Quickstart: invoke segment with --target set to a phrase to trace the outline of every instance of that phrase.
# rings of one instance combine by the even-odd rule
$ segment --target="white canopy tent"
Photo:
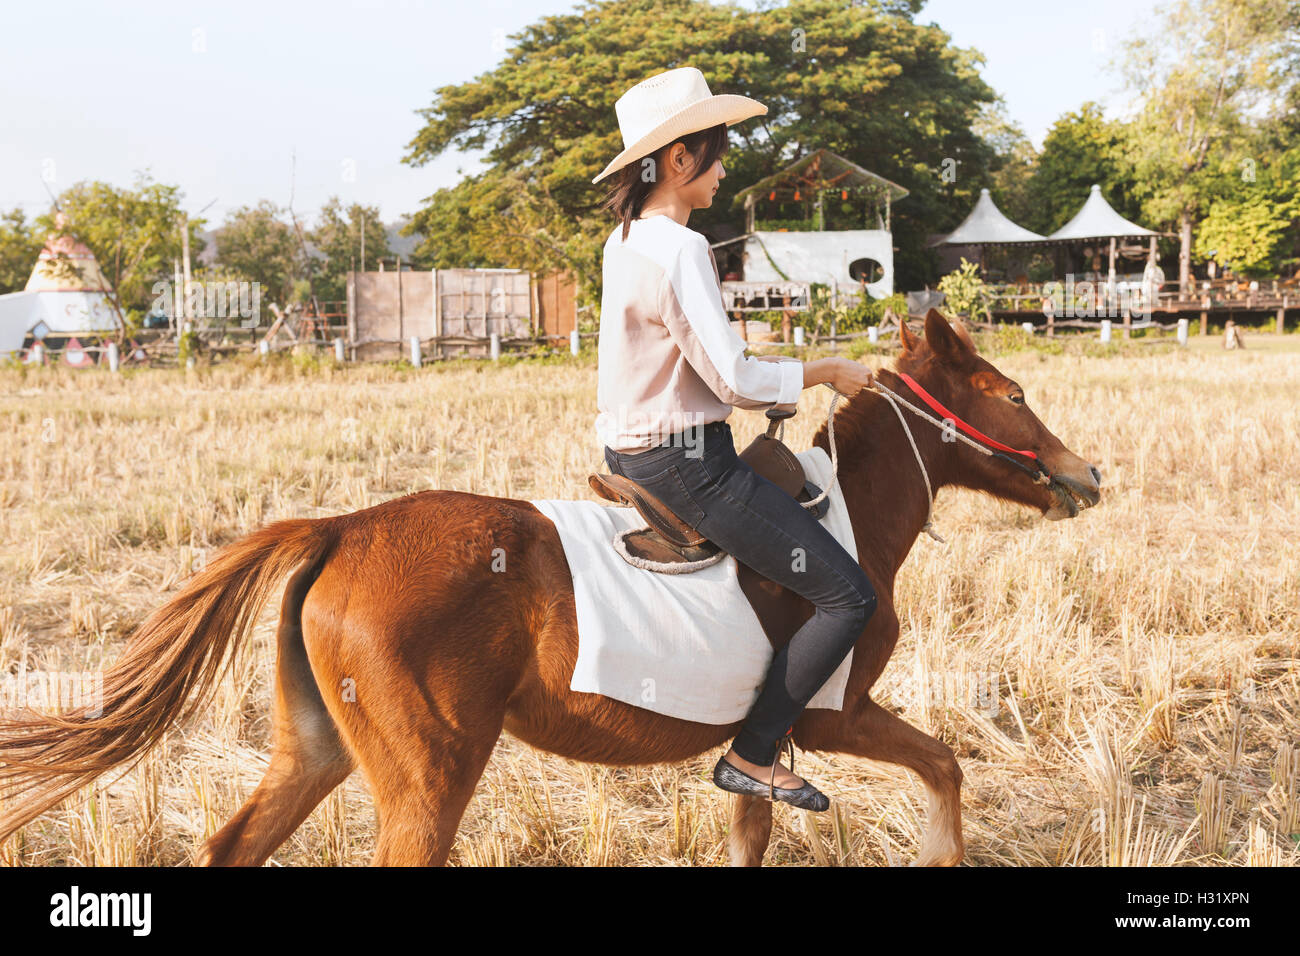
[[[1087,199],[1077,213],[1063,226],[1046,238],[1050,241],[1065,241],[1136,237],[1156,237],[1158,233],[1135,224],[1123,218],[1104,199],[1099,185],[1093,184]]]
[[[933,245],[973,245],[1006,244],[1044,241],[1045,237],[1019,226],[1004,215],[995,204],[988,189],[984,188],[971,212],[953,232],[930,244]]]

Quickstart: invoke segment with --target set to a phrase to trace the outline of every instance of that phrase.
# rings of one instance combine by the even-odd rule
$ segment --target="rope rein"
[[[931,481],[909,424],[899,408],[900,404],[937,427],[947,436],[951,435],[986,456],[1002,458],[1023,469],[1023,465],[981,444],[954,428],[952,422],[937,418],[932,413],[913,404],[874,378],[872,388],[882,394],[896,414],[906,436],[925,483],[927,498],[927,517],[921,529],[936,541],[947,543],[932,527],[934,493]],[[832,466],[832,483],[838,478],[838,452],[834,436],[834,420],[836,407],[843,394],[830,383],[822,383],[834,392],[828,413],[827,424]],[[829,486],[816,499],[800,503],[806,508],[813,508],[824,500],[829,493]],[[1052,479],[1044,473],[1033,477],[1036,482],[1047,484]],[[778,439],[783,435],[784,424],[783,420],[779,426]]]

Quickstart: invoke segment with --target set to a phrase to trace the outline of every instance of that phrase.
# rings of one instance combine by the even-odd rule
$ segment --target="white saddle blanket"
[[[530,502],[556,524],[573,578],[580,651],[570,685],[571,690],[599,694],[669,716],[710,724],[727,724],[744,720],[762,688],[774,652],[738,582],[736,560],[729,555],[713,565],[691,573],[668,575],[633,567],[616,553],[612,541],[619,531],[646,525],[634,508],[573,500],[535,499]],[[823,489],[830,483],[829,510],[822,522],[851,555],[857,555],[853,532],[838,482],[832,482],[828,454],[816,447],[797,454],[809,479]],[[811,708],[840,710],[852,658],[852,651],[810,701]]]

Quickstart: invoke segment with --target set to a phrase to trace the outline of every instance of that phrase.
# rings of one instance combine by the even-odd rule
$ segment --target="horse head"
[[[1018,450],[1033,452],[1051,479],[1035,480],[1030,473],[1001,458],[979,455],[961,455],[948,477],[953,484],[982,491],[1040,510],[1051,521],[1072,517],[1100,500],[1101,473],[1098,468],[1069,450],[1032,411],[1021,385],[1003,374],[978,353],[969,332],[960,320],[951,323],[934,308],[926,315],[923,339],[908,330],[904,322],[900,327],[903,349],[895,370],[909,375],[948,409],[987,436]],[[1030,464],[1026,456],[1006,453],[1014,461]]]

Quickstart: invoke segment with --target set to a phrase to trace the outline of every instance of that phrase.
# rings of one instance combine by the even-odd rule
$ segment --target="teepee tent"
[[[19,351],[29,339],[43,342],[49,335],[65,341],[68,337],[117,333],[121,328],[121,322],[109,297],[109,285],[89,248],[69,234],[61,232],[49,239],[42,250],[24,290],[0,296],[0,355]],[[63,223],[61,214],[57,220],[61,230]]]

